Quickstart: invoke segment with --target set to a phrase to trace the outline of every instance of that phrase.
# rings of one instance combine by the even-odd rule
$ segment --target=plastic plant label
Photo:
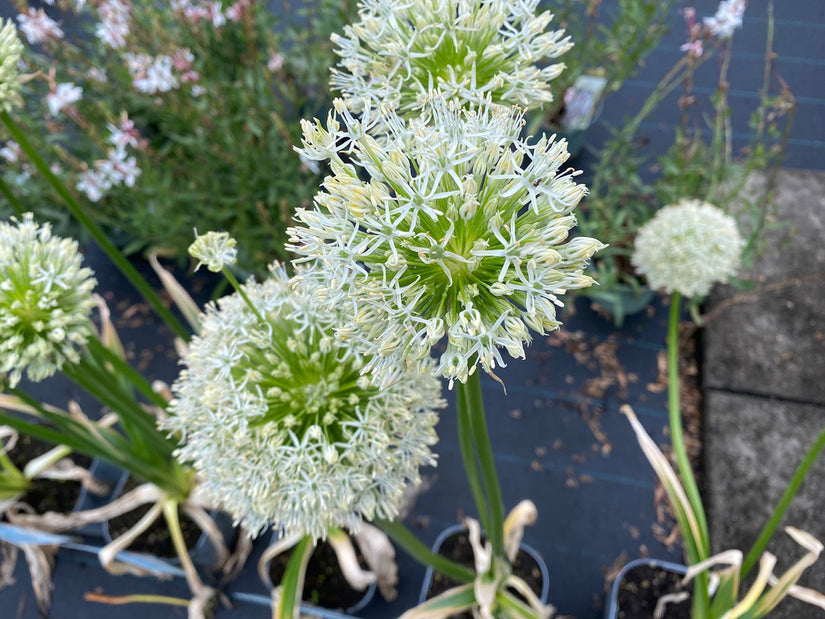
[[[565,111],[562,121],[562,127],[566,130],[584,130],[591,124],[594,114],[608,81],[603,77],[587,75],[577,77],[575,84],[566,91],[564,96],[565,104]]]

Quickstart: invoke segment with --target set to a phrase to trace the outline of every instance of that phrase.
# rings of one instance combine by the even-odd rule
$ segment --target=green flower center
[[[233,379],[238,382],[245,380],[266,398],[267,413],[252,423],[255,428],[275,423],[279,428],[291,430],[302,438],[310,427],[319,426],[330,443],[345,440],[343,422],[357,419],[357,407],[376,394],[378,390],[365,383],[360,374],[360,365],[352,359],[342,359],[344,353],[330,345],[328,352],[321,352],[323,334],[308,335],[309,329],[299,334],[297,326],[289,321],[280,320],[277,324],[272,322],[272,338],[268,347],[261,348],[250,345],[243,348],[244,360],[233,369]]]

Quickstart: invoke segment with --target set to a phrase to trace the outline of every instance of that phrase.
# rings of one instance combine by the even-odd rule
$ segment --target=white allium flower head
[[[0,19],[0,111],[11,112],[13,108],[22,106],[22,100],[20,96],[20,79],[18,66],[23,50],[23,46],[17,35],[15,27],[12,22]]]
[[[173,387],[175,395],[165,427],[181,434],[180,459],[192,463],[200,475],[204,489],[254,534],[271,524],[287,532],[324,539],[330,526],[343,526],[351,517],[390,518],[396,516],[406,483],[419,481],[418,466],[436,463],[429,447],[435,442],[436,409],[444,407],[439,382],[428,373],[409,371],[391,389],[379,390],[360,374],[362,360],[351,347],[335,338],[334,331],[341,319],[338,311],[321,309],[308,294],[292,288],[283,267],[273,267],[271,277],[259,284],[251,280],[242,287],[255,311],[236,293],[206,307],[201,331],[192,341],[182,363],[186,366]]]
[[[725,283],[735,273],[740,263],[743,243],[735,220],[717,207],[699,200],[682,200],[679,204],[664,207],[637,232],[632,262],[638,272],[646,276],[650,286],[655,289],[662,289],[669,293],[676,291],[687,297],[706,295],[715,282]]]
[[[0,373],[9,373],[10,386],[16,386],[25,370],[29,380],[38,381],[53,375],[65,362],[76,363],[79,359],[78,348],[84,345],[93,331],[89,316],[95,305],[92,294],[96,282],[90,269],[82,266],[77,241],[53,236],[49,225],[37,226],[31,214],[26,214],[21,222],[13,217],[10,222],[0,222]]]
[[[604,246],[594,238],[567,238],[576,221],[573,211],[587,189],[573,180],[579,172],[563,168],[569,156],[565,141],[543,137],[535,143],[521,139],[522,113],[489,102],[475,110],[461,110],[459,102],[436,97],[430,102],[426,116],[405,120],[392,112],[367,105],[359,121],[339,99],[325,125],[303,121],[303,155],[314,160],[329,160],[332,171],[310,209],[298,209],[294,219],[303,225],[291,228],[289,249],[301,257],[295,261],[309,265],[298,279],[313,288],[317,301],[352,306],[352,320],[338,331],[339,337],[359,339],[371,356],[364,371],[373,373],[377,384],[388,385],[404,370],[405,360],[429,358],[431,347],[447,335],[447,345],[437,368],[438,375],[464,382],[480,363],[486,371],[505,364],[500,349],[504,348],[513,357],[524,358],[524,344],[531,342],[528,327],[541,333],[557,328],[556,307],[565,291],[589,287],[594,281],[582,273],[591,255]],[[369,134],[377,123],[388,130],[379,142]]]
[[[464,104],[477,104],[490,96],[495,103],[532,109],[553,100],[548,83],[562,72],[564,65],[560,63],[539,67],[567,51],[573,46],[562,30],[545,31],[552,18],[548,11],[536,15],[539,0],[364,0],[359,7],[360,22],[345,27],[343,36],[333,34],[332,40],[341,59],[337,69],[332,69],[331,86],[338,91],[353,111],[360,112],[364,99],[389,103],[402,114],[425,107],[431,91],[437,89],[449,98],[457,98]]]
[[[202,235],[197,235],[196,239],[190,246],[188,250],[190,255],[200,261],[195,270],[205,264],[211,272],[221,272],[223,268],[235,264],[237,259],[236,240],[230,236],[228,232],[218,232],[210,231]]]

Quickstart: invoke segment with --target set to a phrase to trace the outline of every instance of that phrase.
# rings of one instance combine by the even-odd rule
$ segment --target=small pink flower
[[[214,28],[219,28],[226,23],[226,18],[222,12],[222,6],[221,2],[211,2],[208,6],[209,17]]]
[[[51,116],[57,116],[62,109],[80,100],[83,92],[82,88],[71,83],[62,83],[57,85],[56,90],[47,94],[47,103]]]
[[[29,8],[25,14],[19,14],[17,17],[20,29],[23,33],[30,44],[35,44],[42,43],[50,39],[58,40],[63,38],[64,34],[58,23],[53,20],[46,15],[43,9],[37,9]]]
[[[172,56],[172,64],[175,69],[180,72],[188,71],[191,67],[194,60],[194,56],[188,48],[183,48],[175,51]]]
[[[129,33],[129,28],[128,23],[109,21],[104,20],[98,23],[95,31],[95,35],[108,46],[114,49],[119,49],[125,46],[127,37]]]
[[[133,85],[139,91],[148,94],[155,94],[159,92],[167,92],[178,87],[179,83],[172,72],[172,59],[168,56],[159,56],[152,60],[150,65],[143,71],[137,72],[133,72]]]
[[[111,48],[118,49],[124,47],[126,38],[130,31],[130,23],[132,6],[128,0],[106,0],[99,5],[98,10],[101,20],[97,25],[95,35]]]
[[[137,167],[137,163],[135,157],[127,157],[125,152],[121,150],[110,150],[107,159],[95,162],[96,171],[104,183],[109,187],[124,184],[128,187],[133,187],[137,177],[141,174],[141,170]]]
[[[680,51],[690,54],[692,57],[697,58],[701,56],[703,52],[703,46],[702,41],[703,40],[699,39],[693,42],[687,42],[680,47]]]
[[[141,148],[143,144],[141,137],[132,120],[130,120],[124,111],[119,125],[106,124],[110,132],[109,142],[115,146],[116,150],[124,152],[127,146],[134,148]]]
[[[100,83],[107,83],[108,79],[105,72],[97,67],[93,67],[87,71],[86,76],[89,80]]]
[[[8,162],[11,163],[17,163],[22,155],[22,151],[17,143],[13,141],[8,141],[0,150],[0,156]]]
[[[715,37],[722,39],[728,39],[732,37],[734,31],[742,27],[743,21],[743,17],[746,6],[745,0],[721,0],[716,13],[713,17],[707,17],[703,19],[704,23]]]
[[[200,77],[198,71],[187,71],[181,75],[180,79],[181,83],[197,83]]]
[[[250,3],[249,0],[237,0],[230,8],[226,10],[226,14],[227,18],[236,23],[242,19],[244,10],[248,7]]]
[[[81,174],[81,179],[76,186],[77,189],[85,194],[90,201],[97,202],[101,199],[111,186],[99,171],[91,170],[86,170]]]
[[[237,23],[242,19],[243,7],[240,3],[236,3],[227,9],[226,13],[226,17],[232,22]]]
[[[284,56],[277,52],[272,52],[269,57],[267,67],[270,71],[275,72],[279,72],[283,67],[285,61]]]

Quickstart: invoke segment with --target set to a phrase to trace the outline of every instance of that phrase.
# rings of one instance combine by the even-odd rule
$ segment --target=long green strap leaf
[[[64,374],[107,406],[117,415],[123,428],[138,449],[149,455],[170,457],[177,445],[157,428],[155,416],[144,410],[131,394],[124,394],[118,390],[119,383],[89,360],[84,358],[78,365],[64,367]]]
[[[497,602],[502,616],[508,619],[542,619],[532,608],[519,600],[504,592],[499,592],[496,597]]]
[[[167,403],[158,393],[152,389],[152,385],[138,372],[116,354],[105,346],[98,339],[92,338],[87,345],[89,350],[96,358],[102,357],[110,364],[117,375],[127,378],[130,383],[151,403],[164,409]]]
[[[758,561],[768,543],[782,519],[791,502],[815,461],[825,446],[825,427],[805,455],[795,471],[776,507],[743,562],[741,570],[741,577],[744,578]]]
[[[467,583],[473,582],[475,574],[471,571],[441,556],[434,553],[424,544],[400,521],[376,520],[374,524],[385,533],[397,544],[420,563],[432,567],[441,573],[460,582]]]
[[[293,619],[298,616],[297,610],[302,592],[306,566],[313,549],[313,545],[310,536],[305,536],[293,549],[280,585],[281,589],[280,594],[275,612],[274,619]]]
[[[473,584],[465,584],[447,591],[407,611],[400,619],[445,619],[470,609],[477,605]]]
[[[157,454],[148,458],[135,450],[134,444],[113,430],[97,426],[93,431],[83,423],[64,414],[47,409],[26,393],[15,389],[9,391],[38,412],[38,416],[52,424],[33,423],[0,410],[0,421],[23,433],[56,445],[64,445],[79,453],[102,459],[126,470],[138,477],[171,491],[178,490],[178,485],[174,476],[174,461],[162,458]]]

